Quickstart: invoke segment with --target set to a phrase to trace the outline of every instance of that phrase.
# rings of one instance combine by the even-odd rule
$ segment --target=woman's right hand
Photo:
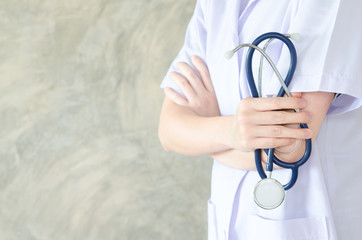
[[[228,135],[230,136],[229,140],[229,144],[232,148],[243,151],[252,151],[256,149],[265,149],[282,147],[290,145],[294,145],[297,139],[308,139],[312,137],[312,133],[311,129],[293,128],[285,125],[303,123],[309,123],[311,120],[311,115],[307,112],[299,112],[289,111],[292,109],[304,109],[308,103],[302,98],[300,93],[296,93],[289,97],[259,98],[247,98],[240,101],[237,111],[233,118]]]

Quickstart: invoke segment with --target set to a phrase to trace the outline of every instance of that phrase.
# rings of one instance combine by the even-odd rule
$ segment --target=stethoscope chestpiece
[[[254,189],[254,200],[257,205],[262,208],[266,210],[271,210],[276,208],[281,205],[284,200],[285,196],[285,191],[283,185],[278,181],[272,178],[264,178],[257,183]]]

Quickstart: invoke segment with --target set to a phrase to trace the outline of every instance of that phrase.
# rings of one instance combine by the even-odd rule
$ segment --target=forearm
[[[319,130],[324,118],[325,117],[334,97],[334,93],[322,92],[307,92],[302,94],[302,98],[309,102],[308,106],[301,111],[307,111],[312,116],[312,120],[308,124],[309,129],[311,129],[313,133],[311,137],[313,143],[318,134]],[[288,162],[294,162],[299,160],[304,154],[306,146],[306,141],[303,139],[296,139],[296,142],[291,144],[287,146],[276,148],[275,155],[283,161]],[[289,125],[290,128],[296,128],[296,126]]]
[[[214,158],[217,161],[223,164],[236,169],[247,170],[256,170],[255,161],[254,151],[250,152],[245,152],[238,150],[234,149],[230,149],[228,150],[211,154],[210,153],[210,157]],[[295,156],[295,159],[291,159],[290,156],[287,161],[283,156],[279,156],[282,154],[275,154],[280,160],[288,162],[294,162],[298,160],[299,160],[299,152],[294,154],[298,154],[298,156]],[[262,163],[265,165],[267,161],[267,156],[263,150],[262,152]],[[300,155],[301,157],[304,153],[304,146],[301,146],[302,151]],[[276,165],[274,165],[274,169],[279,169],[280,167]]]
[[[232,168],[244,170],[256,170],[255,163],[254,155],[254,151],[249,152],[245,152],[238,150],[234,149],[230,149],[225,151],[214,153],[209,156],[213,158],[217,161]],[[267,157],[265,153],[263,151],[262,156],[262,161],[265,162]]]
[[[179,106],[167,99],[166,96],[162,109],[159,128],[159,136],[161,143],[165,150],[176,152],[181,154],[193,156],[209,154],[226,150],[231,148],[228,144],[228,134],[232,118],[228,116],[208,117],[200,117],[191,110],[187,108]]]

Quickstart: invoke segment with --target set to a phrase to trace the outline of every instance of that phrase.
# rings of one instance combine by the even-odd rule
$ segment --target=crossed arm
[[[159,136],[161,143],[165,150],[193,156],[202,155],[209,155],[228,166],[241,169],[254,169],[254,155],[252,151],[256,149],[275,148],[280,152],[277,156],[282,160],[290,162],[298,160],[304,154],[304,139],[315,138],[322,122],[334,97],[334,93],[321,92],[295,93],[289,98],[247,98],[240,101],[236,114],[232,116],[221,116],[207,67],[199,57],[192,57],[191,61],[195,68],[197,73],[186,63],[179,63],[178,67],[181,73],[171,73],[171,77],[181,88],[186,97],[186,100],[170,89],[165,89],[166,96],[162,108],[159,127]],[[309,129],[303,129],[292,127],[299,123],[308,123]],[[300,114],[289,110],[297,108],[301,109]],[[279,154],[285,152],[289,154]]]

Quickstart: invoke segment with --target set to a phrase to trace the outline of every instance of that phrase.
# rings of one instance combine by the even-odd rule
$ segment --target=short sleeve
[[[338,114],[356,109],[362,105],[362,77],[361,73],[362,63],[362,33],[361,29],[362,17],[361,11],[362,7],[362,1],[345,0],[341,0],[328,51],[326,62],[324,68],[324,77],[325,85],[328,85],[328,82],[333,82],[333,84],[330,88],[341,95],[335,99],[329,111],[329,114]]]
[[[170,77],[170,72],[179,72],[175,65],[179,62],[184,62],[189,63],[192,67],[190,60],[192,56],[196,55],[205,60],[206,44],[206,37],[207,33],[205,27],[205,5],[204,0],[198,0],[192,17],[188,25],[186,32],[184,44],[177,56],[172,63],[169,69],[161,84],[161,88],[171,88],[175,91],[184,96],[181,90]]]
[[[310,92],[317,91],[332,92],[339,95],[334,100],[327,114],[341,114],[356,109],[362,105],[362,75],[360,74],[362,66],[362,33],[360,26],[362,19],[361,8],[362,10],[362,2],[350,0],[333,0],[329,2],[307,0],[300,6],[288,32],[293,33],[300,33],[301,37],[299,41],[294,42],[298,53],[298,60],[297,69],[289,88],[293,92]],[[286,73],[289,66],[289,51],[284,47],[282,51],[281,59],[278,63],[278,68]],[[273,82],[277,81],[276,77]]]

